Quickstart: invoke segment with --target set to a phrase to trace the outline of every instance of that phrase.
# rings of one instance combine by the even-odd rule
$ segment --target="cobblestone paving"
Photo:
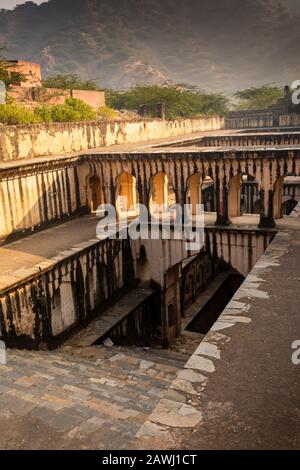
[[[132,348],[109,348],[102,346],[91,348],[79,349],[65,348],[59,351],[28,351],[8,350],[7,355],[7,364],[0,367],[0,449],[77,449],[125,449],[134,447],[134,440],[138,431],[156,406],[163,394],[187,359],[187,355],[174,352],[159,350],[146,351]]]

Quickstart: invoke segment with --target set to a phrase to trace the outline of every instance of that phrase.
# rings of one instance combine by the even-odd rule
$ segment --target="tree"
[[[12,65],[4,58],[5,46],[6,45],[0,45],[0,80],[4,82],[6,86],[7,87],[8,87],[13,84],[18,84],[26,80],[26,77],[21,73],[17,71],[12,70]]]
[[[282,98],[282,89],[279,87],[271,84],[267,84],[260,87],[253,87],[243,90],[239,91],[234,94],[234,98],[238,100],[237,104],[233,107],[237,110],[255,110],[266,109],[277,103],[280,98]]]
[[[196,87],[185,84],[178,84],[174,85],[167,85],[161,86],[157,85],[143,86],[137,86],[126,91],[120,92],[113,90],[106,90],[107,105],[117,109],[139,110],[140,105],[146,105],[148,116],[153,117],[156,115],[156,107],[158,103],[164,103],[166,108],[166,118],[171,119],[179,117],[190,117],[197,116],[201,114],[217,114],[224,115],[228,109],[229,100],[223,94],[215,93],[208,93],[200,90]]]
[[[68,74],[66,75],[59,75],[53,76],[43,80],[43,86],[47,88],[69,89],[86,90],[97,90],[98,88],[97,83],[93,80],[83,80],[79,75],[75,74]]]

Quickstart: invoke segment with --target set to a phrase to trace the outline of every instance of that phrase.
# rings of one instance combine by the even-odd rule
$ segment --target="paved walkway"
[[[133,448],[136,434],[171,383],[177,372],[187,360],[188,356],[161,350],[149,352],[141,350],[100,346],[88,349],[48,352],[7,351],[7,366],[0,366],[0,449],[109,449],[113,450]]]
[[[71,221],[53,227],[0,247],[0,260],[1,264],[0,285],[0,289],[19,281],[31,274],[31,269],[48,261],[53,264],[55,261],[55,257],[60,256],[68,251],[83,248],[86,243],[92,243],[98,241],[96,238],[96,226],[99,221],[95,216],[87,216],[69,220]]]
[[[165,395],[160,401],[139,432],[136,444],[139,448],[157,448],[208,449],[300,449],[300,364],[292,361],[292,353],[299,362],[300,355],[291,345],[296,341],[300,342],[300,317],[299,313],[300,297],[300,218],[297,229],[282,231],[276,237],[202,342],[172,383],[171,388],[175,388],[181,396],[174,400]],[[158,432],[150,438],[149,433],[153,425],[157,426]]]

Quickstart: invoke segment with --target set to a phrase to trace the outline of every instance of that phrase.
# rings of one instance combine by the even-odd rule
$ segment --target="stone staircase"
[[[8,350],[7,355],[7,366],[0,366],[0,420],[1,448],[30,449],[50,448],[109,449],[127,449],[132,447],[137,433],[188,358],[186,354],[158,349],[145,350],[141,348],[125,347],[108,347],[102,346],[82,348],[75,348],[65,346],[55,351],[30,351]],[[31,429],[40,430],[35,434]]]

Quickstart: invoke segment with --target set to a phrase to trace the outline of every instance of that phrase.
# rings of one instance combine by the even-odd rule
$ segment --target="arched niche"
[[[127,172],[123,172],[117,177],[116,186],[116,208],[117,212],[120,217],[125,216],[136,215],[137,211],[137,202],[136,180],[134,176]]]
[[[100,205],[104,204],[104,196],[103,192],[100,178],[96,175],[93,175],[88,178],[88,198],[90,209],[92,213],[95,213]]]
[[[167,175],[162,172],[160,172],[152,177],[150,185],[150,211],[152,215],[158,215],[168,211],[172,206],[176,204],[176,198],[174,190],[170,181]]]
[[[201,193],[202,203],[204,207],[204,212],[212,213],[216,211],[215,194],[214,183],[213,179],[209,176],[205,176],[202,181],[201,189]]]
[[[259,188],[258,183],[255,178],[251,175],[239,173],[235,175],[231,178],[229,182],[228,203],[228,210],[229,220],[232,220],[233,218],[248,214],[260,214],[260,199]]]

